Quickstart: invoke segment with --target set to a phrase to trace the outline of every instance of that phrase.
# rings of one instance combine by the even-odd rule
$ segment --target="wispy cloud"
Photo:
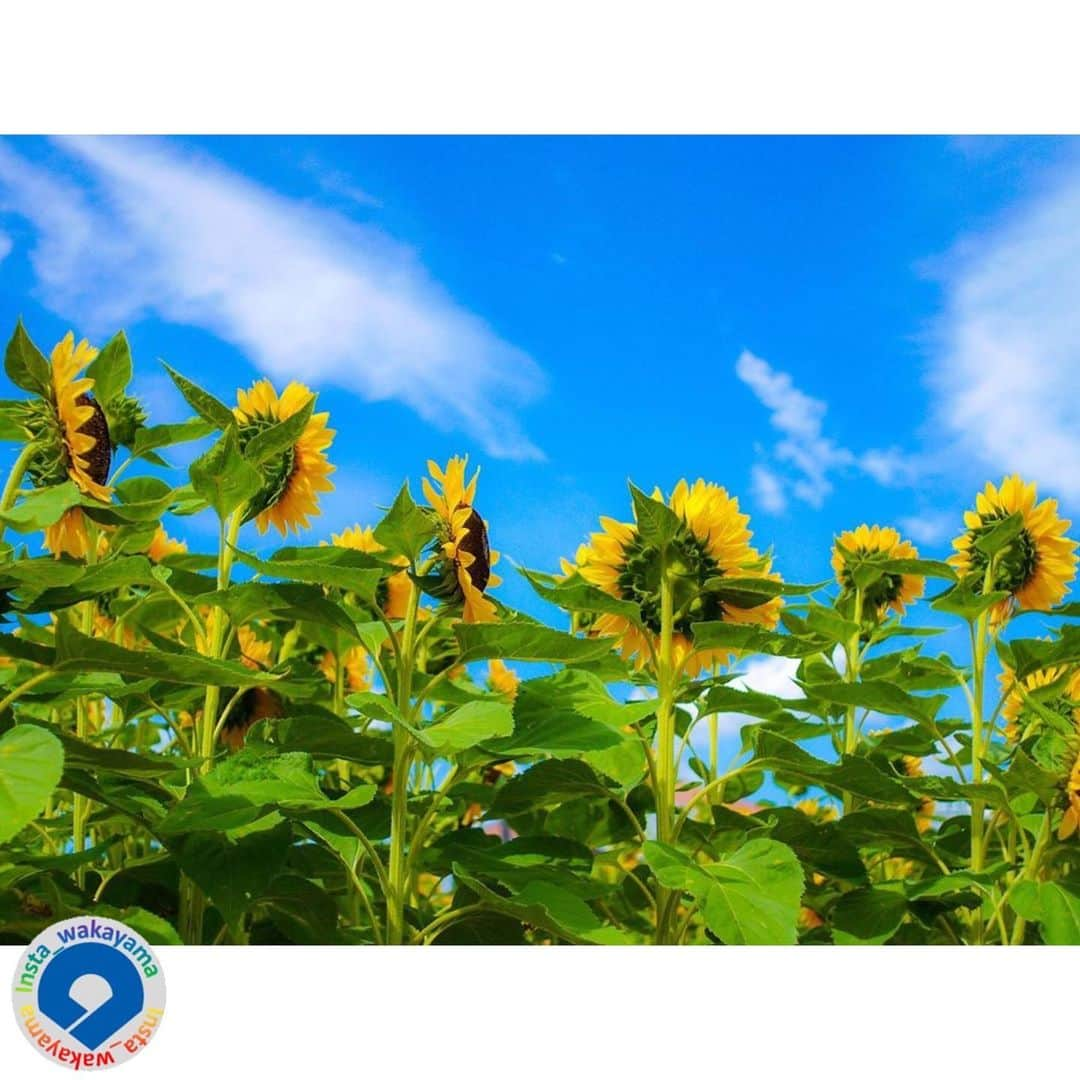
[[[10,237],[2,231],[0,231],[0,262],[2,262],[12,250],[13,243]]]
[[[900,518],[898,524],[903,534],[918,543],[930,545],[939,544],[959,532],[962,522],[960,511],[951,512],[927,511],[919,514]]]
[[[279,381],[294,376],[335,383],[370,400],[401,400],[438,428],[461,430],[494,456],[522,459],[542,456],[518,424],[516,410],[543,392],[544,376],[532,357],[500,337],[485,321],[463,308],[427,273],[414,252],[375,227],[358,225],[343,215],[277,194],[210,159],[158,140],[78,139],[58,143],[68,160],[62,175],[33,162],[0,142],[0,209],[27,218],[38,232],[30,257],[42,302],[96,334],[152,314],[171,321],[199,326],[244,350],[258,367]]]
[[[744,349],[736,363],[736,374],[750,389],[769,412],[771,425],[781,436],[772,449],[770,463],[756,463],[752,473],[753,490],[763,510],[774,513],[783,512],[791,496],[814,507],[820,507],[833,488],[830,475],[841,470],[859,470],[885,486],[911,482],[916,472],[915,460],[898,449],[872,449],[859,454],[837,443],[824,433],[826,403],[807,394],[797,387],[789,374],[774,368],[765,360]]]
[[[970,238],[939,272],[946,286],[945,312],[938,326],[930,380],[936,395],[936,419],[955,442],[955,448],[982,466],[1003,473],[1017,470],[1047,486],[1076,505],[1080,503],[1080,389],[1080,303],[1080,171],[1075,170],[980,237]]]

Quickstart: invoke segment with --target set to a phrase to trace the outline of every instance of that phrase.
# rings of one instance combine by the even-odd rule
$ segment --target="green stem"
[[[5,512],[10,509],[15,500],[21,483],[31,459],[38,448],[36,443],[32,442],[25,445],[13,465],[6,482],[0,500],[0,510]],[[0,519],[0,540],[2,540],[6,527],[4,522]]]
[[[972,630],[972,693],[971,697],[972,739],[971,750],[973,783],[978,784],[983,780],[984,728],[985,672],[988,642],[989,608],[980,613]],[[970,866],[973,873],[982,872],[985,861],[984,815],[986,810],[982,800],[973,799],[971,803],[970,846]],[[983,944],[986,935],[981,904],[973,914],[972,927],[974,944]],[[994,558],[988,560],[983,583],[983,596],[992,591],[994,578]]]
[[[861,588],[856,588],[854,596],[854,607],[853,616],[856,628],[845,644],[845,654],[846,660],[844,678],[845,683],[853,684],[858,681],[861,664],[861,656],[859,647],[863,609],[863,592]],[[853,754],[858,746],[858,732],[856,722],[856,706],[853,704],[846,707],[843,752],[847,755]],[[845,815],[853,809],[854,800],[850,792],[843,792],[843,808]]]
[[[670,844],[674,838],[675,814],[675,719],[673,673],[673,648],[674,628],[673,591],[666,568],[662,565],[660,585],[661,613],[660,645],[657,668],[658,711],[657,716],[656,787],[656,808],[657,838],[661,843]],[[674,891],[659,886],[657,890],[657,911],[656,944],[668,944],[668,925],[678,896]]]
[[[404,937],[404,908],[407,879],[406,846],[407,842],[409,774],[413,750],[411,737],[403,724],[395,724],[393,732],[394,743],[389,868],[389,893],[387,897],[387,944],[401,945]],[[402,635],[399,657],[396,705],[403,719],[409,719],[419,594],[416,584],[411,582],[409,600]]]

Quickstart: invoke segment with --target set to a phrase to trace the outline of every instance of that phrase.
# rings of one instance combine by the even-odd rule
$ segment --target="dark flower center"
[[[491,574],[491,562],[490,549],[486,525],[475,509],[470,508],[470,512],[462,527],[465,533],[458,545],[458,550],[470,554],[474,560],[465,569],[475,588],[482,592],[487,588]]]
[[[107,418],[99,403],[88,392],[78,396],[75,403],[82,407],[90,406],[94,413],[78,428],[78,433],[92,436],[95,445],[81,455],[86,462],[86,474],[97,484],[104,485],[109,475],[112,453],[112,449]]]

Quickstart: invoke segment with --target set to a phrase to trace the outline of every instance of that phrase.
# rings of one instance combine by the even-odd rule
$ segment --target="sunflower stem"
[[[24,446],[15,461],[9,474],[0,499],[0,512],[5,512],[10,509],[15,500],[21,483],[31,459],[38,448],[36,442],[30,442]],[[0,520],[0,540],[2,540],[6,528],[4,520]]]
[[[402,945],[404,934],[404,908],[407,873],[406,849],[408,822],[408,794],[409,774],[413,750],[411,736],[401,723],[393,725],[394,753],[392,769],[392,790],[390,847],[388,871],[387,922],[387,944]],[[408,717],[410,710],[417,619],[419,602],[419,589],[410,578],[410,590],[400,649],[396,701],[397,708],[403,720]]]
[[[972,683],[971,706],[972,730],[971,757],[972,780],[975,785],[981,783],[983,778],[984,728],[985,669],[989,639],[990,609],[986,608],[979,614],[972,630]],[[973,799],[971,803],[970,848],[970,866],[973,873],[981,872],[985,863],[984,808],[983,800]],[[973,914],[972,925],[973,943],[984,944],[985,930],[982,905]],[[983,596],[993,591],[995,560],[992,556],[987,563],[983,584]]]
[[[863,610],[863,590],[856,586],[854,598],[853,620],[857,626],[845,645],[845,666],[844,681],[850,685],[858,681],[861,664],[860,639]],[[858,732],[856,722],[856,706],[852,704],[846,708],[843,750],[845,755],[854,754],[858,743]],[[845,791],[843,795],[843,810],[846,815],[853,809],[854,801],[850,792]]]
[[[675,818],[675,732],[673,643],[674,633],[673,589],[666,567],[662,565],[660,583],[661,616],[660,643],[657,672],[658,708],[657,718],[656,801],[657,839],[667,845],[673,841]],[[657,891],[657,911],[656,944],[668,944],[668,925],[679,894],[660,886]]]
[[[220,699],[220,687],[207,685],[205,693],[202,716],[198,722],[196,743],[199,757],[198,774],[203,776],[212,768]],[[206,907],[206,898],[199,886],[185,876],[181,881],[179,922],[187,944],[201,944],[203,940],[203,918]],[[245,507],[241,506],[232,513],[227,526],[224,519],[219,520],[219,542],[216,590],[221,591],[228,587],[239,533],[244,517]],[[226,618],[222,608],[215,606],[209,615],[207,630],[207,656],[220,660],[225,639]]]

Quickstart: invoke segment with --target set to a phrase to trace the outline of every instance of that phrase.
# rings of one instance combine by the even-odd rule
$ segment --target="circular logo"
[[[80,916],[53,924],[36,937],[22,954],[14,975],[12,996],[17,1024],[39,1053],[72,1069],[101,1069],[124,1063],[142,1052],[156,1032],[164,1015],[165,985],[160,963],[143,936],[121,922],[100,917]]]

